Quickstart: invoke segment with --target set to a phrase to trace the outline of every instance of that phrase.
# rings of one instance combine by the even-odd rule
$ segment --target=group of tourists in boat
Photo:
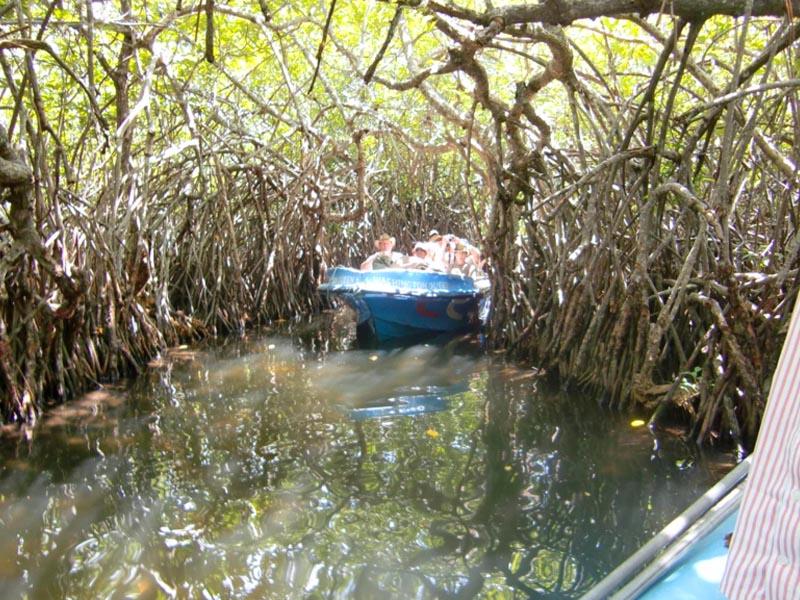
[[[419,241],[414,244],[412,252],[408,255],[395,251],[396,241],[394,237],[384,233],[374,241],[376,251],[360,264],[361,271],[391,268],[428,270],[438,272],[476,277],[483,274],[483,259],[480,251],[466,240],[451,234],[443,235],[432,229],[427,242]]]
[[[356,312],[357,331],[379,341],[443,333],[461,333],[475,329],[483,319],[489,288],[489,279],[483,272],[483,260],[480,252],[465,240],[451,234],[443,235],[431,230],[428,242],[416,242],[408,255],[395,251],[396,239],[388,234],[382,234],[374,241],[375,251],[360,266],[360,270],[338,265],[327,272],[327,280],[319,286],[320,293],[329,298],[340,298]]]

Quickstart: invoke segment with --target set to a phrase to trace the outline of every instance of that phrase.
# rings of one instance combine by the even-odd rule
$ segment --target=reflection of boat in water
[[[443,411],[448,408],[447,403],[441,395],[435,394],[417,394],[419,395],[400,396],[384,399],[361,406],[343,407],[344,411],[354,420],[361,420],[376,418],[400,416],[409,416],[426,413]]]
[[[329,297],[338,297],[356,311],[359,335],[371,335],[380,341],[441,333],[463,333],[477,328],[490,284],[486,278],[474,279],[461,275],[406,269],[388,269],[364,271],[343,267],[334,267],[328,274],[328,281],[320,286],[320,292]]]
[[[318,368],[314,380],[327,400],[353,420],[411,416],[442,411],[451,409],[458,394],[468,392],[474,374],[481,369],[484,356],[476,346],[459,339],[444,345],[425,343],[388,350],[352,351],[331,354]]]
[[[445,397],[451,395],[467,391],[469,386],[464,382],[455,385],[447,386],[430,386],[422,388],[410,388],[406,394],[371,400],[359,405],[343,407],[341,408],[354,420],[401,416],[411,416],[419,414],[443,411],[449,408]]]
[[[582,600],[598,600],[603,599],[678,600],[682,599],[725,600],[720,590],[720,584],[727,559],[726,535],[733,532],[750,462],[747,458],[677,518],[584,596]]]

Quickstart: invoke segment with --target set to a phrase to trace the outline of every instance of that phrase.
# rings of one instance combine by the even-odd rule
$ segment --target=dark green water
[[[127,389],[100,391],[54,411],[28,432],[5,428],[0,439],[0,586],[3,598],[577,598],[720,478],[733,463],[731,454],[703,452],[676,437],[630,426],[631,417],[607,413],[591,398],[547,389],[535,372],[485,357],[473,341],[393,350],[331,350],[349,345],[308,330],[300,334],[269,334],[173,352]]]

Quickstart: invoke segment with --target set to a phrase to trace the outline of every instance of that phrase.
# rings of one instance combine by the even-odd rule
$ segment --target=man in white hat
[[[400,264],[404,258],[401,253],[393,251],[396,242],[395,238],[385,233],[375,240],[374,245],[377,251],[366,259],[360,266],[360,270],[374,270],[393,267]]]

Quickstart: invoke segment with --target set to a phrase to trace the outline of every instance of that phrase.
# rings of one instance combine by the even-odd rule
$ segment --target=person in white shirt
[[[732,600],[800,600],[800,300],[795,305],[779,361],[773,379],[758,436],[740,510],[731,540],[730,549],[721,586],[722,593]]]
[[[427,246],[421,242],[417,242],[414,246],[410,257],[407,262],[407,268],[418,268],[423,269],[428,267],[431,263]]]
[[[412,254],[407,260],[404,266],[411,269],[421,269],[439,271],[445,271],[446,269],[442,263],[433,259],[432,254],[429,249],[429,245],[423,242],[417,242],[412,250]]]
[[[445,253],[445,247],[447,243],[445,236],[436,233],[429,237],[429,240],[427,244],[428,254],[429,260],[443,262]]]

